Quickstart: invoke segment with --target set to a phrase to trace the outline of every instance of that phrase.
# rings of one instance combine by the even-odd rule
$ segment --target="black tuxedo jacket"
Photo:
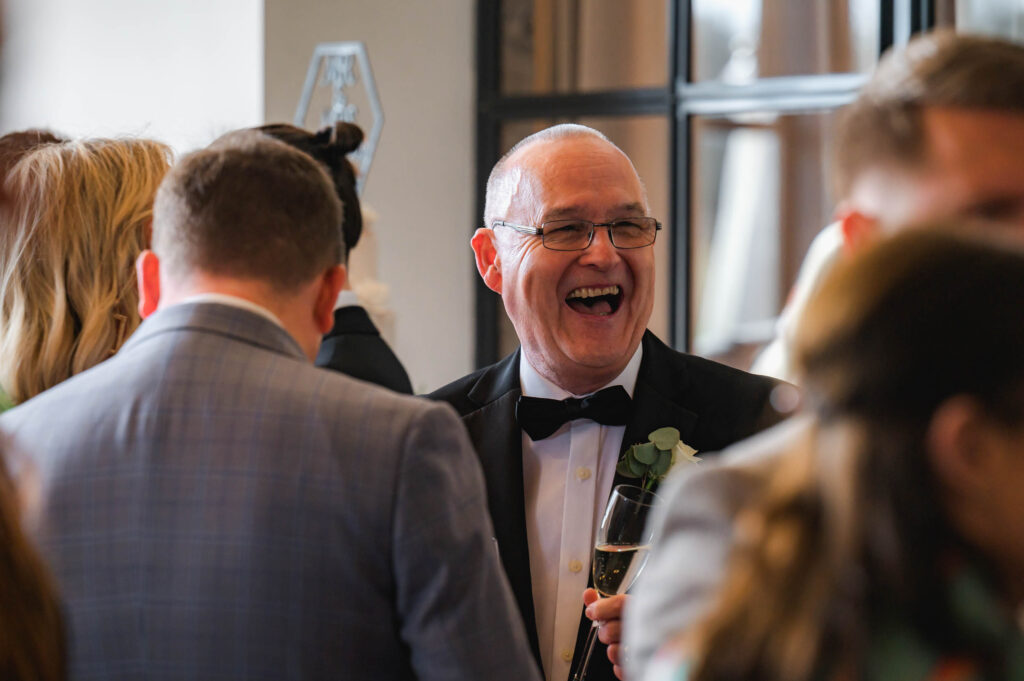
[[[412,387],[405,369],[380,334],[364,308],[360,306],[346,306],[335,310],[335,322],[333,328],[323,339],[315,364],[319,367],[332,369],[401,393],[412,394]]]
[[[642,339],[643,355],[634,392],[634,416],[626,428],[620,453],[633,444],[647,441],[650,431],[669,426],[679,429],[682,441],[701,452],[715,452],[778,421],[783,417],[770,406],[770,395],[780,382],[672,350],[648,331]],[[490,510],[501,557],[526,628],[533,651],[540,664],[526,531],[521,432],[514,418],[516,401],[520,395],[519,350],[501,361],[458,380],[430,394],[430,398],[448,402],[460,413],[483,466]],[[587,681],[610,681],[615,678],[603,644],[597,643]],[[581,622],[572,669],[579,660],[590,621],[583,617],[581,597]],[[614,484],[637,483],[616,474]]]

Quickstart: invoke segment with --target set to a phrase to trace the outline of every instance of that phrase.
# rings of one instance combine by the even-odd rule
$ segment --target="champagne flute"
[[[595,553],[593,563],[593,583],[601,598],[627,593],[646,563],[651,539],[651,531],[646,522],[648,513],[658,497],[654,493],[637,486],[621,485],[615,487],[609,500],[595,539]],[[583,655],[571,681],[583,681],[589,666],[589,662],[596,642],[599,623],[594,621],[587,637]]]

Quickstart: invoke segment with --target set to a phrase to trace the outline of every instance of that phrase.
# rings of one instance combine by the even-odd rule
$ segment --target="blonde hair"
[[[10,171],[4,187],[10,200],[0,238],[0,385],[14,403],[20,403],[112,355],[139,324],[134,259],[148,246],[153,203],[157,188],[169,167],[171,154],[168,146],[146,139],[96,139],[45,145],[24,156]]]

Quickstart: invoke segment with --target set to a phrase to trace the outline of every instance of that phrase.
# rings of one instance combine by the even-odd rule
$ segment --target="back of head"
[[[43,144],[32,149],[11,168],[3,188],[11,201],[0,240],[0,385],[15,402],[21,402],[112,355],[140,322],[133,261],[148,245],[154,195],[169,166],[170,149],[160,143],[140,139],[99,139]]]
[[[864,257],[841,263],[809,303],[807,314],[797,334],[797,359],[805,376],[807,393],[813,404],[831,413],[855,416],[869,422],[905,422],[923,426],[940,403],[954,394],[972,395],[994,410],[1024,383],[1024,353],[1019,352],[1024,336],[1024,256],[1018,244],[974,239],[960,233],[967,226],[959,223],[954,229],[943,224],[914,229],[875,248]]]
[[[856,672],[872,636],[872,626],[895,616],[931,646],[950,639],[950,616],[940,573],[945,553],[963,543],[949,520],[928,454],[927,432],[937,407],[954,396],[970,396],[995,421],[1009,425],[1024,424],[1024,315],[1024,251],[1010,243],[984,241],[935,225],[906,231],[839,265],[812,299],[797,336],[798,359],[803,368],[807,407],[816,417],[814,424],[768,472],[761,497],[743,511],[736,524],[738,541],[719,600],[691,641],[701,659],[694,679],[756,678],[794,680]]]
[[[356,246],[362,232],[362,214],[356,187],[356,173],[347,155],[357,149],[363,141],[363,131],[355,124],[339,121],[332,126],[324,127],[314,134],[292,125],[284,124],[268,124],[254,129],[292,146],[308,154],[325,166],[332,180],[343,210],[342,231],[346,255]]]
[[[917,35],[906,46],[890,48],[855,101],[841,112],[836,134],[836,175],[838,196],[847,196],[860,173],[870,167],[884,165],[911,167],[923,159],[926,146],[922,108],[929,107],[984,109],[1024,114],[1024,46],[998,38],[956,34],[949,30]]]
[[[261,283],[278,293],[290,294],[328,268],[342,261],[343,247],[338,227],[342,209],[324,169],[307,154],[256,132],[244,131],[227,135],[209,147],[185,156],[170,172],[157,193],[153,229],[153,249],[161,259],[161,275],[185,282],[195,272]]]

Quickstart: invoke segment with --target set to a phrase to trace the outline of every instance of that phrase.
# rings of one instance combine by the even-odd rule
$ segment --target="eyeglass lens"
[[[618,248],[626,249],[643,247],[652,244],[655,240],[657,228],[655,219],[643,217],[618,220],[611,223],[596,225],[592,222],[579,220],[551,221],[542,224],[544,246],[557,250],[572,250],[585,249],[590,244],[595,227],[607,228],[613,245]]]

